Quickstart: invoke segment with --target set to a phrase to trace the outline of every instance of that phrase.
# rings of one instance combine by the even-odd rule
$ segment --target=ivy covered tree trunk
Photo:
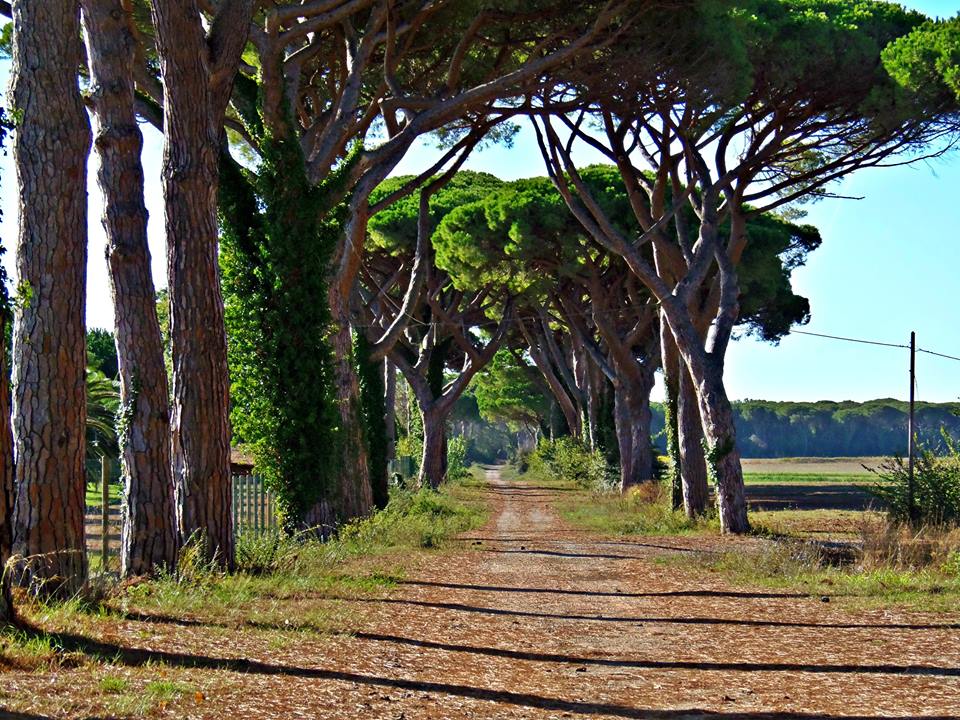
[[[133,20],[118,0],[83,0],[92,88],[91,94],[97,121],[95,145],[100,161],[98,183],[106,201],[102,223],[108,239],[107,256],[114,309],[121,392],[120,438],[125,491],[120,561],[121,576],[150,574],[160,567],[175,567],[178,553],[175,506],[170,461],[169,396],[147,237],[147,214],[143,194],[144,181],[141,161],[142,137],[134,111],[134,84],[132,74],[136,44],[131,29]]]
[[[369,515],[373,506],[373,498],[367,450],[363,434],[363,417],[359,383],[354,363],[352,333],[349,317],[349,296],[332,288],[329,296],[336,329],[332,339],[335,400],[339,413],[340,433],[338,444],[340,456],[337,468],[337,480],[338,494],[337,513],[340,521]]]
[[[603,376],[602,381],[598,394],[597,445],[609,464],[613,466],[618,465],[620,460],[619,441],[616,430],[615,395],[613,385]]]
[[[661,361],[665,389],[664,410],[666,445],[666,451],[669,458],[669,478],[671,490],[671,504],[673,509],[677,510],[683,507],[683,491],[682,468],[679,437],[679,373],[680,367],[678,355],[665,318],[660,320],[660,333]]]
[[[19,0],[13,4],[14,39],[12,103],[20,115],[13,145],[19,184],[19,230],[17,261],[19,281],[24,290],[24,301],[17,310],[14,346],[14,371],[15,507],[13,553],[24,557],[18,568],[18,581],[43,594],[72,595],[84,585],[87,568],[84,538],[85,484],[85,287],[87,226],[86,161],[90,146],[90,128],[77,83],[77,70],[82,58],[79,3],[66,0],[33,1]]]
[[[447,469],[447,444],[446,421],[447,413],[438,407],[436,403],[421,404],[421,414],[423,425],[423,449],[418,480],[418,486],[423,487],[428,487],[436,489],[445,480]]]
[[[693,519],[706,513],[709,498],[708,475],[703,445],[703,432],[696,394],[696,389],[686,367],[681,364],[678,369],[677,435],[681,462],[683,505],[686,516]]]
[[[736,433],[732,408],[722,381],[722,369],[708,359],[704,362],[697,362],[697,372],[690,371],[695,386],[704,437],[707,445],[705,454],[708,473],[712,475],[716,486],[718,507],[722,532],[744,533],[749,531],[746,497],[739,451],[736,445]]]
[[[369,452],[370,479],[373,504],[379,508],[385,508],[389,498],[388,489],[387,464],[388,457],[387,450],[386,403],[384,365],[382,361],[370,359],[370,344],[364,333],[357,333],[355,343],[362,400],[365,438]]]

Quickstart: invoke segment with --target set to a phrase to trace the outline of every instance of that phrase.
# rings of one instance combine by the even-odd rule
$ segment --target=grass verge
[[[393,490],[387,508],[344,527],[336,538],[328,541],[272,536],[241,536],[238,541],[238,572],[222,573],[203,563],[189,550],[184,553],[176,573],[99,588],[99,592],[64,602],[42,602],[18,594],[19,627],[0,628],[1,709],[36,715],[134,717],[157,715],[165,711],[184,717],[212,694],[230,692],[230,677],[217,667],[165,664],[164,657],[243,656],[243,649],[292,662],[309,642],[325,643],[331,634],[354,632],[362,622],[363,605],[349,601],[377,595],[392,587],[420,558],[448,545],[456,534],[480,526],[488,517],[478,475],[467,476],[436,491]],[[136,652],[154,653],[145,661],[128,659]]]
[[[825,559],[816,547],[800,541],[778,541],[768,543],[760,550],[726,552],[712,558],[695,560],[709,571],[721,573],[737,583],[779,590],[843,598],[853,606],[870,608],[896,606],[927,612],[956,612],[960,605],[960,559],[919,567],[897,567],[893,565],[869,565],[860,560],[851,565],[837,567],[825,564]],[[680,563],[689,559],[673,559]]]

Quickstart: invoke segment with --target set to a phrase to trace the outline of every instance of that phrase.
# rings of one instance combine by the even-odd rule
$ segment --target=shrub
[[[562,437],[555,440],[542,440],[537,449],[530,458],[530,466],[535,469],[540,469],[552,476],[573,482],[581,487],[598,490],[608,490],[616,484],[616,474],[598,450],[592,451],[579,441],[571,437]]]
[[[898,456],[886,461],[874,472],[878,477],[877,483],[870,488],[871,493],[885,504],[890,522],[901,524],[944,526],[960,525],[960,452],[951,438],[944,436],[951,453],[948,457],[940,457],[927,447],[921,447],[915,461],[914,474],[913,508],[911,513],[909,497],[909,471],[907,461]]]
[[[447,480],[457,480],[466,477],[469,473],[466,462],[468,447],[468,440],[463,436],[457,436],[450,439],[447,446]]]
[[[235,549],[236,567],[237,571],[253,575],[265,575],[294,570],[303,545],[303,539],[298,536],[291,536],[276,530],[258,533],[252,532],[243,532],[237,536]]]
[[[387,507],[371,516],[345,525],[338,534],[337,543],[349,552],[367,552],[386,547],[437,547],[447,538],[476,526],[482,522],[484,513],[482,509],[458,501],[446,494],[427,488],[415,491],[392,488]]]
[[[518,447],[510,451],[509,463],[521,474],[525,473],[529,470],[531,458],[535,451],[528,447]]]

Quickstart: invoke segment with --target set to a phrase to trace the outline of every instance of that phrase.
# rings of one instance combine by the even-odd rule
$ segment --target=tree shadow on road
[[[182,668],[214,670],[251,674],[288,676],[431,693],[580,715],[605,715],[620,718],[648,718],[652,720],[676,720],[699,717],[727,717],[748,720],[776,720],[839,717],[832,715],[778,712],[717,712],[692,708],[670,710],[643,708],[611,703],[597,703],[451,683],[418,680],[327,669],[275,664],[240,658],[222,658],[203,655],[131,648],[71,633],[47,633],[35,628],[26,630],[54,641],[67,652],[80,652],[104,661],[137,667],[152,663],[161,663]],[[770,663],[714,663],[648,662],[637,666],[655,669],[824,672],[876,672],[949,676],[960,676],[960,669],[919,666],[811,666]],[[0,718],[8,717],[14,720],[28,720],[41,717],[27,714],[6,714],[0,709]],[[883,716],[845,716],[849,720],[881,720]],[[471,648],[475,651],[498,652],[493,648]]]
[[[412,580],[399,580],[396,584],[491,592],[546,594],[553,594],[577,596],[640,598],[667,597],[699,597],[761,599],[788,599],[809,598],[810,594],[737,591],[703,590],[685,590],[649,592],[596,591],[565,589],[482,585]]]
[[[481,614],[564,620],[630,623],[637,624],[723,625],[757,627],[837,629],[910,630],[960,630],[960,623],[925,624],[915,623],[851,623],[788,621],[753,619],[701,617],[621,616],[588,615],[505,609],[448,602],[434,602],[395,598],[353,598],[328,596],[328,599],[369,603],[397,604]]]

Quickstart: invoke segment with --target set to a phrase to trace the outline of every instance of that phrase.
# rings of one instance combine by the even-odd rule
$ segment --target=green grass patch
[[[130,686],[128,679],[110,675],[108,675],[101,678],[99,682],[100,691],[106,694],[118,694],[126,692]]]
[[[718,527],[715,520],[691,520],[681,511],[672,510],[667,497],[648,498],[642,493],[632,493],[625,495],[617,493],[566,497],[558,501],[557,510],[564,520],[580,528],[605,535],[685,535],[714,530]]]
[[[149,682],[144,689],[145,695],[153,701],[158,703],[163,702],[171,702],[186,694],[194,692],[193,687],[185,683],[166,680],[157,680]]]
[[[88,507],[99,507],[102,503],[102,492],[99,483],[93,484],[86,484],[85,498],[85,502]],[[111,504],[119,504],[121,499],[121,486],[119,482],[111,482],[108,487],[110,500]]]
[[[817,484],[854,485],[869,485],[875,481],[875,477],[866,472],[858,474],[850,473],[785,472],[744,472],[744,480],[747,485]]]

